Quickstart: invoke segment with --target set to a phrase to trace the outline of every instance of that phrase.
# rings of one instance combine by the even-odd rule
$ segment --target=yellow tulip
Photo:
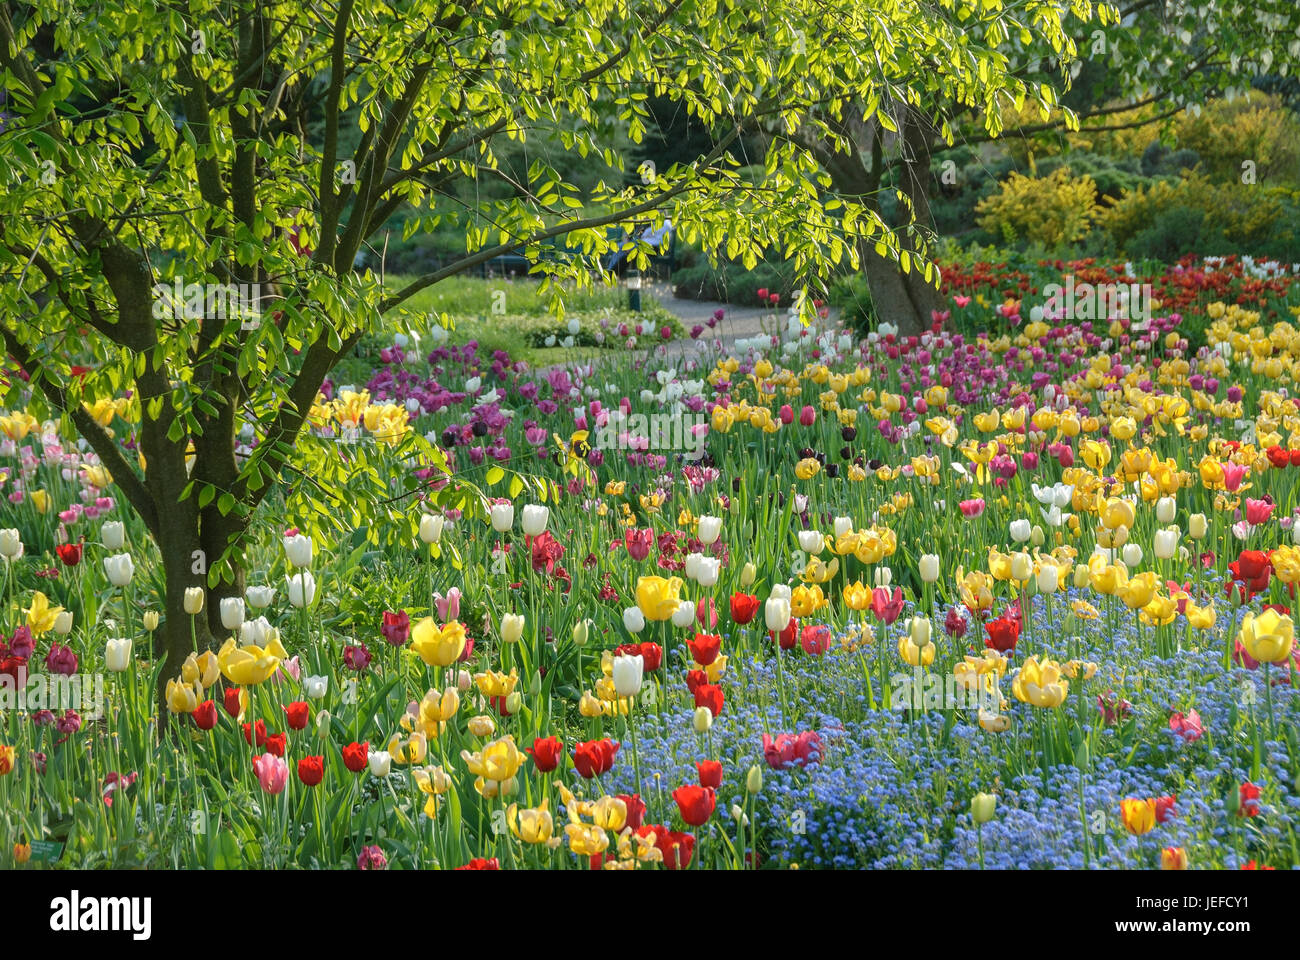
[[[906,634],[899,638],[898,649],[900,657],[911,666],[928,666],[932,664],[936,653],[935,645],[931,642],[927,641],[923,646],[919,646],[913,642],[910,635]]]
[[[684,582],[678,577],[665,578],[656,576],[645,576],[637,579],[636,594],[637,605],[648,620],[660,622],[669,620],[676,611],[681,601],[680,593]]]
[[[167,681],[166,692],[166,700],[169,711],[173,713],[193,713],[200,703],[202,690],[195,685],[191,685],[176,679],[172,679]]]
[[[576,824],[570,823],[564,827],[569,840],[570,849],[578,856],[588,857],[603,853],[609,844],[608,834],[602,829],[593,825]]]
[[[821,466],[818,460],[811,458],[806,458],[799,461],[795,467],[795,473],[798,478],[802,480],[810,480],[820,472]]]
[[[432,617],[426,617],[413,627],[411,633],[411,648],[427,666],[446,667],[457,661],[465,649],[467,638],[464,626],[458,621],[451,621],[440,629]]]
[[[1159,580],[1154,572],[1149,571],[1130,578],[1118,588],[1116,594],[1130,609],[1137,609],[1147,606],[1154,598],[1159,585]]]
[[[1290,617],[1269,609],[1258,615],[1248,614],[1242,624],[1238,640],[1253,659],[1262,663],[1274,663],[1286,660],[1291,653],[1294,643],[1294,626]]]
[[[507,811],[507,818],[512,833],[524,842],[530,844],[538,844],[548,842],[553,834],[554,822],[552,814],[548,811],[548,798],[544,797],[538,807],[519,809],[517,804],[511,804]]]
[[[1141,835],[1147,833],[1155,826],[1156,818],[1155,799],[1128,798],[1121,801],[1121,817],[1126,828],[1135,835]]]
[[[32,597],[31,606],[26,610],[27,616],[26,621],[29,628],[34,637],[39,637],[53,628],[58,615],[63,611],[63,607],[51,606],[45,594],[40,591],[35,591]]]
[[[517,748],[512,735],[507,735],[484,746],[481,751],[473,753],[462,749],[461,756],[470,772],[485,779],[498,782],[509,780],[515,775],[526,759],[526,755]]]
[[[1063,677],[1059,664],[1054,661],[1046,659],[1040,663],[1035,655],[1026,659],[1013,682],[1013,692],[1018,700],[1043,708],[1058,708],[1064,701],[1069,689],[1069,681]]]
[[[282,659],[272,652],[272,644],[265,649],[254,645],[239,647],[232,637],[218,650],[217,661],[220,671],[231,683],[241,686],[256,686],[268,680],[277,670]],[[278,647],[278,641],[273,642]]]
[[[870,605],[873,593],[865,587],[862,582],[859,580],[844,587],[842,595],[845,604],[850,610],[859,611],[867,609]]]

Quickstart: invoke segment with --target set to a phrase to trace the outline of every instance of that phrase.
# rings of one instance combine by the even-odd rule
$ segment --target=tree
[[[595,256],[609,249],[605,228],[671,216],[684,236],[752,262],[769,246],[784,250],[800,274],[815,278],[864,249],[912,263],[866,199],[834,197],[807,142],[773,137],[757,184],[738,178],[729,151],[738,138],[762,130],[842,142],[834,122],[849,106],[867,123],[888,105],[941,94],[988,104],[1023,87],[987,49],[953,42],[930,18],[933,5],[901,0],[867,6],[854,0],[590,2],[575,6],[548,0],[493,0],[469,7],[454,0],[104,0],[96,2],[0,3],[0,59],[9,116],[0,139],[0,337],[49,409],[74,423],[156,542],[165,579],[162,680],[175,676],[192,645],[184,590],[206,588],[208,618],[196,624],[200,647],[219,629],[219,600],[243,592],[245,553],[260,505],[304,473],[312,473],[309,505],[355,524],[404,524],[377,475],[370,497],[328,500],[345,470],[304,428],[325,377],[370,331],[422,322],[403,307],[411,295],[521,245],[532,253],[560,236]],[[670,98],[710,133],[708,148],[695,159],[582,193],[542,157],[520,179],[496,159],[504,147],[540,130],[570,151],[625,169],[615,145],[642,139],[651,97]],[[356,265],[362,250],[382,261],[383,225],[403,209],[413,232],[438,224],[437,200],[468,196],[462,184],[505,180],[511,192],[469,205],[466,255],[395,289]],[[129,437],[112,436],[87,405],[130,390],[139,418]],[[944,0],[940,8],[967,10],[963,23],[996,32],[1006,16],[1000,0],[985,0],[977,8]],[[591,261],[577,257],[556,267],[562,279],[591,284]],[[1036,4],[1043,32],[1058,37],[1061,3]],[[252,310],[222,309],[222,292],[251,291]],[[438,450],[412,436],[411,452],[437,464]],[[91,373],[73,376],[71,366],[91,356]],[[240,434],[254,438],[247,456],[236,455]],[[363,450],[350,466],[366,473]]]
[[[1019,115],[1022,101],[956,99],[941,85],[921,86],[922,99],[895,111],[897,132],[882,125],[879,116],[844,131],[850,150],[837,152],[823,142],[818,153],[840,196],[877,195],[888,184],[900,192],[899,212],[892,227],[910,237],[922,253],[935,233],[927,198],[935,186],[934,163],[950,150],[1007,137],[1025,137],[1063,129],[1103,131],[1157,123],[1215,97],[1248,89],[1254,79],[1270,74],[1286,77],[1300,61],[1300,7],[1291,0],[1267,0],[1249,5],[1221,0],[1133,0],[1116,5],[1094,20],[1083,7],[1072,9],[1065,38],[1037,28],[1032,5],[1002,33],[982,31],[982,56],[1000,61],[1010,80],[1007,89],[1039,107],[1041,121],[1007,125],[1009,106]],[[863,255],[876,315],[912,334],[930,325],[932,310],[943,310],[935,285],[922,283],[896,259]],[[1114,117],[1137,108],[1150,108],[1139,120]],[[965,27],[960,9],[956,16],[959,30]]]

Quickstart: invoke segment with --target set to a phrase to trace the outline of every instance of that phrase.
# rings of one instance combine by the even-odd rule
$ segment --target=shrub
[[[1061,166],[1045,177],[1027,176],[1014,172],[1002,182],[1000,192],[981,201],[976,208],[979,226],[1007,242],[1027,241],[1051,249],[1078,242],[1088,233],[1097,209],[1095,183],[1090,176],[1073,177],[1068,166]]]
[[[1212,101],[1196,115],[1183,114],[1176,128],[1178,146],[1196,150],[1202,159],[1205,172],[1215,181],[1241,183],[1244,160],[1255,164],[1255,176],[1257,184],[1294,183],[1300,180],[1300,123],[1283,106],[1280,97],[1251,90],[1246,96]]]

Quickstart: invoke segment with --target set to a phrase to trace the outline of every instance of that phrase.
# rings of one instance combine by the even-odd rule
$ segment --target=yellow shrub
[[[1201,155],[1203,166],[1214,180],[1241,183],[1243,161],[1253,161],[1256,182],[1261,184],[1282,179],[1295,181],[1300,174],[1300,125],[1282,104],[1280,97],[1254,91],[1230,101],[1223,98],[1205,105],[1199,116],[1181,113],[1175,132],[1178,146],[1193,149]]]
[[[1068,167],[1060,167],[1047,177],[1026,176],[1014,171],[1002,182],[1000,192],[981,201],[976,208],[978,226],[1008,242],[1026,240],[1050,249],[1079,241],[1087,234],[1097,211],[1096,185],[1090,176],[1074,178]]]
[[[1267,242],[1285,211],[1284,202],[1291,192],[1278,188],[1248,187],[1231,183],[1215,185],[1202,173],[1190,173],[1178,181],[1161,180],[1133,191],[1126,191],[1119,200],[1110,199],[1097,213],[1096,222],[1122,249],[1136,235],[1154,223],[1161,214],[1181,208],[1200,214],[1202,224],[1228,241],[1248,246]]]

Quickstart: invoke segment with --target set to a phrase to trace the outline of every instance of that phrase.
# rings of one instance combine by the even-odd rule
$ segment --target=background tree
[[[193,645],[182,603],[186,587],[206,587],[208,616],[196,625],[201,647],[219,630],[218,600],[243,591],[245,551],[259,506],[288,482],[309,488],[305,503],[355,526],[407,523],[363,449],[352,449],[347,466],[304,428],[325,377],[368,331],[423,323],[402,308],[411,295],[523,244],[532,254],[557,237],[596,256],[610,247],[605,228],[672,216],[685,238],[750,262],[768,248],[782,249],[800,275],[815,277],[867,250],[914,267],[914,245],[901,246],[865,196],[834,196],[809,143],[846,147],[845,119],[893,128],[889,105],[947,98],[987,110],[1036,86],[1011,75],[995,44],[966,41],[1021,26],[1066,57],[1062,2],[1035,3],[1024,24],[998,1],[769,0],[761,4],[692,0],[556,2],[549,0],[403,0],[104,0],[96,2],[0,3],[0,61],[8,115],[0,144],[0,337],[53,414],[72,419],[157,544],[164,576],[163,679],[174,676]],[[581,190],[541,155],[524,169],[497,161],[539,131],[568,151],[626,170],[617,145],[643,138],[651,96],[673,101],[709,136],[692,160]],[[397,209],[410,208],[409,231],[434,229],[439,199],[465,204],[465,255],[396,288],[357,266],[360,252],[382,263],[383,227]],[[243,284],[257,291],[258,317],[169,302],[162,290],[174,283]],[[129,390],[139,415],[133,434],[113,437],[87,410],[86,403]],[[739,179],[730,150],[740,137],[762,130],[794,134],[771,138],[758,182]],[[372,497],[329,499],[345,471],[374,477]],[[560,278],[591,284],[591,262],[578,258],[553,265]],[[466,202],[465,183],[507,182],[510,191]],[[401,453],[438,463],[437,449],[411,435]],[[93,372],[73,377],[71,367],[89,358]]]
[[[838,195],[877,197],[887,188],[898,191],[900,201],[891,225],[924,251],[936,235],[929,201],[939,184],[945,153],[1002,138],[1031,137],[1064,130],[1107,131],[1159,123],[1218,96],[1239,94],[1264,77],[1288,77],[1300,61],[1300,6],[1292,0],[1266,0],[1248,5],[1222,0],[1134,0],[1118,4],[1108,19],[1090,19],[1082,8],[1067,22],[1068,38],[1053,38],[1034,28],[1035,4],[1023,5],[1004,31],[972,30],[962,40],[981,46],[981,57],[998,61],[1009,77],[1005,89],[990,101],[954,97],[940,84],[917,84],[921,99],[893,111],[895,131],[881,123],[882,114],[841,129],[852,149],[836,153],[830,141],[813,141]],[[903,268],[899,259],[862,254],[876,316],[910,334],[931,324],[931,311],[945,309],[935,286]],[[1039,117],[1027,117],[1029,104],[1037,105]],[[1286,88],[1285,83],[1274,80],[1264,86]]]

